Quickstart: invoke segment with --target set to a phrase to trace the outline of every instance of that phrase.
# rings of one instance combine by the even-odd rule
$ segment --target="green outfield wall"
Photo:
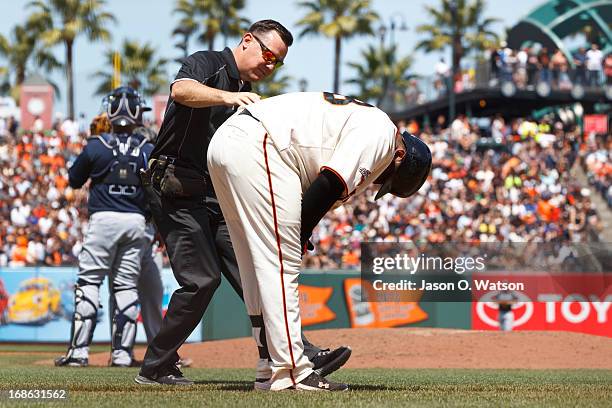
[[[250,322],[244,305],[227,281],[223,279],[222,284],[216,292],[203,320],[202,329],[202,339],[207,340],[212,340],[251,336]],[[300,276],[299,280],[301,289],[305,287],[323,289],[329,292],[331,287],[331,295],[323,302],[327,309],[333,313],[334,318],[326,321],[305,325],[304,329],[309,330],[358,327],[351,320],[351,307],[347,298],[346,283],[360,277],[359,272],[336,271],[304,271]],[[385,327],[427,327],[471,329],[471,304],[467,302],[419,302],[417,306],[427,316],[418,321],[402,324],[401,320],[408,316],[399,316],[398,324],[393,324]],[[366,310],[372,305],[362,304],[361,308]]]

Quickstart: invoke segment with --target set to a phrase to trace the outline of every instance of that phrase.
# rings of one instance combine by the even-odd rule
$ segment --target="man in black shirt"
[[[171,87],[171,94],[152,157],[152,167],[142,176],[153,218],[166,246],[173,272],[180,286],[173,294],[160,330],[148,347],[141,370],[135,381],[141,384],[165,384],[188,385],[194,383],[184,377],[175,365],[179,358],[176,352],[201,320],[223,274],[242,299],[243,295],[236,259],[227,228],[215,195],[206,164],[208,144],[217,128],[240,107],[260,100],[259,95],[251,92],[250,82],[264,79],[282,64],[293,39],[289,31],[278,22],[271,20],[262,20],[253,24],[233,50],[226,48],[222,52],[208,51],[195,52],[185,60]],[[341,347],[332,351],[319,349],[304,338],[305,353],[313,363],[316,371],[324,376],[340,368],[350,357],[351,348]],[[271,375],[263,316],[250,316],[260,355],[257,376],[258,381]]]

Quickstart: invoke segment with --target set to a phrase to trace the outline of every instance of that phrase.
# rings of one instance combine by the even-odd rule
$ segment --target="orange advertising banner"
[[[336,315],[327,305],[328,302],[333,292],[333,287],[319,287],[303,285],[299,285],[299,302],[302,326],[312,325],[327,322],[335,319]]]
[[[372,302],[362,301],[362,291],[365,287],[369,294],[376,292],[372,289],[367,288],[372,285],[368,282],[362,283],[360,278],[344,279],[344,287],[347,306],[351,327],[362,328],[377,328],[394,327],[422,321],[428,318],[427,313],[420,308],[418,301]],[[367,294],[365,298],[369,298]]]

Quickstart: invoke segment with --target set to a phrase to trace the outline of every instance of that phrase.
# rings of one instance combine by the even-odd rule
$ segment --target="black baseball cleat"
[[[313,371],[322,377],[325,377],[334,372],[344,365],[350,357],[352,352],[351,348],[346,346],[342,346],[332,351],[328,349],[322,350],[310,360],[314,364]]]
[[[88,365],[88,358],[77,358],[65,356],[60,356],[54,360],[54,365],[60,367],[58,366],[77,367],[87,367]]]
[[[160,375],[155,375],[151,376],[140,373],[135,379],[136,383],[144,385],[153,385],[157,384],[170,385],[193,385],[194,382],[184,377],[182,372],[175,365],[171,365],[164,374]]]
[[[307,377],[293,387],[293,388],[297,390],[318,391],[348,391],[348,385],[343,383],[339,383],[330,381],[314,372]]]

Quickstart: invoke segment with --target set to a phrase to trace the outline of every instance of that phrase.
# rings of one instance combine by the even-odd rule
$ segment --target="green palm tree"
[[[484,18],[485,0],[440,0],[440,4],[436,6],[424,6],[432,22],[428,24],[419,25],[416,29],[418,33],[427,34],[426,38],[417,43],[416,48],[426,52],[439,51],[451,46],[453,53],[454,78],[460,67],[460,62],[469,50],[482,51],[498,43],[499,39],[498,35],[491,30],[491,25],[500,20],[496,18]]]
[[[174,29],[172,33],[173,36],[181,36],[180,41],[174,46],[181,50],[183,55],[179,60],[181,61],[189,55],[189,42],[193,34],[197,31],[198,25],[195,19],[197,13],[195,4],[193,0],[177,0],[173,13],[182,15],[178,24]]]
[[[41,38],[47,46],[63,44],[65,49],[65,57],[64,66],[66,74],[68,106],[67,113],[70,118],[74,118],[74,104],[73,49],[76,38],[83,35],[91,41],[110,41],[111,35],[106,27],[109,23],[117,21],[111,13],[104,11],[105,0],[34,0],[27,5],[34,11],[29,18],[30,23],[39,25],[44,28]]]
[[[32,62],[46,72],[50,72],[62,66],[48,49],[49,48],[42,47],[38,39],[40,32],[40,28],[33,24],[27,24],[14,26],[10,36],[6,37],[0,34],[0,56],[6,60],[7,66],[4,73],[4,80],[1,86],[3,93],[9,92],[12,97],[18,101],[20,93],[20,88],[25,79],[27,73],[28,67]],[[15,75],[10,75],[12,71]]]
[[[244,30],[248,28],[249,21],[238,14],[245,8],[245,0],[177,0],[174,12],[181,16],[178,24],[174,31],[176,33],[189,32],[189,36],[199,31],[198,40],[203,44],[207,44],[209,50],[213,50],[216,36],[222,34],[224,38],[240,36]]]
[[[142,45],[133,40],[124,40],[120,54],[121,60],[121,68],[122,82],[127,84],[137,90],[143,95],[147,96],[151,96],[168,86],[168,78],[165,70],[167,63],[167,59],[159,58],[155,55],[155,48],[148,43]],[[115,53],[112,49],[105,52],[105,68],[94,73],[92,77],[101,80],[97,88],[94,95],[104,95],[110,92],[113,88],[113,61]]]
[[[306,8],[308,13],[296,24],[305,27],[298,36],[315,35],[323,35],[334,39],[335,44],[334,65],[334,78],[333,89],[337,94],[340,90],[340,73],[342,40],[350,38],[356,35],[373,34],[372,25],[379,20],[379,15],[370,9],[370,0],[314,0],[300,2],[299,6]]]
[[[348,65],[355,70],[355,76],[345,82],[357,86],[359,90],[357,97],[360,99],[380,106],[383,99],[391,88],[402,90],[407,88],[411,79],[415,76],[408,74],[413,62],[412,58],[408,56],[396,59],[397,46],[381,47],[370,45],[366,49],[361,52],[360,62],[349,62]],[[396,93],[393,97],[399,96]]]
[[[272,74],[263,80],[252,83],[253,88],[253,92],[259,94],[262,98],[276,96],[280,94],[285,93],[287,89],[292,78],[291,76],[286,75],[282,74],[283,68],[279,68],[274,70]]]
[[[174,44],[174,47],[179,49],[182,53],[181,57],[175,59],[175,61],[181,63],[188,57],[189,53],[189,43],[190,39],[194,32],[194,30],[189,29],[185,27],[177,27],[172,31],[172,36],[180,36],[180,38],[176,44]]]

